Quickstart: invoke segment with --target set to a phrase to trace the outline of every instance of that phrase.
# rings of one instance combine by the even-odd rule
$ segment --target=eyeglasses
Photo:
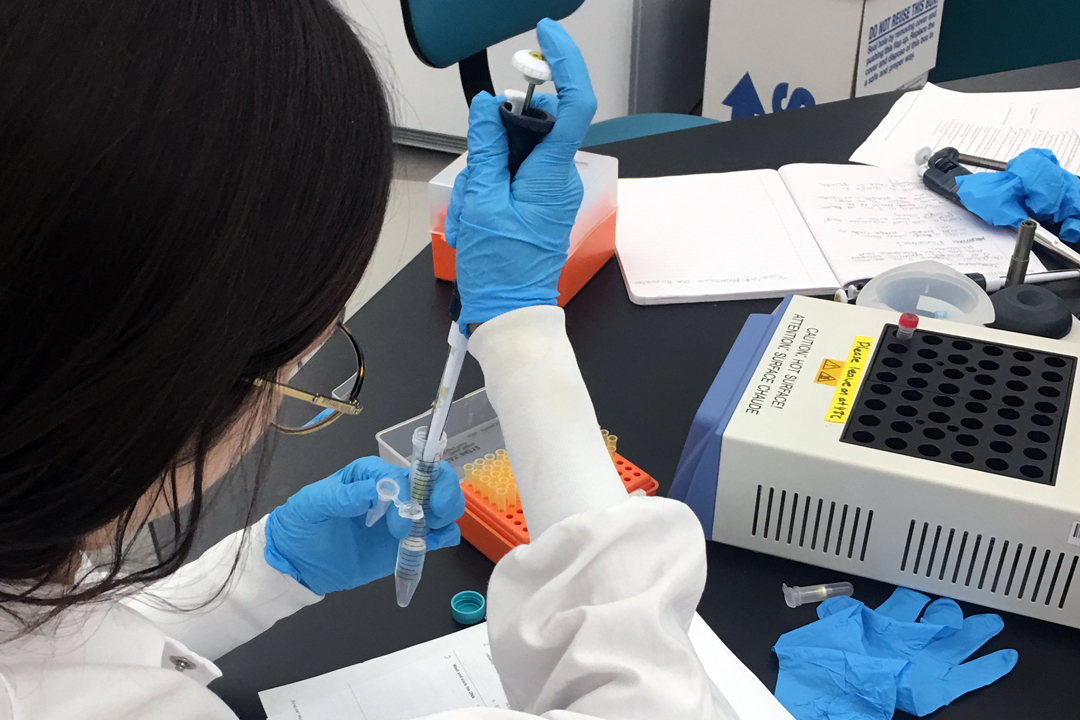
[[[342,322],[337,322],[333,334],[315,351],[320,351],[320,363],[323,376],[343,366],[355,367],[355,373],[342,383],[332,389],[320,388],[314,391],[302,389],[293,385],[260,379],[254,381],[257,386],[267,388],[285,397],[271,426],[283,434],[296,435],[309,434],[329,425],[344,414],[358,415],[363,408],[357,401],[364,381],[365,365],[363,352],[354,337]],[[297,373],[315,353],[314,350],[308,357],[301,361]],[[318,381],[308,380],[316,385]]]

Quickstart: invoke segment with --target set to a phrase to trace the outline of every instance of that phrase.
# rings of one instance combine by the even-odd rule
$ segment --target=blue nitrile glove
[[[353,588],[394,573],[399,541],[409,533],[411,522],[402,518],[393,506],[371,528],[365,525],[366,512],[377,504],[376,482],[387,476],[399,483],[401,499],[409,501],[408,469],[392,465],[376,457],[366,457],[357,460],[331,476],[303,488],[270,514],[265,525],[265,559],[271,567],[292,577],[318,595]],[[461,534],[455,522],[464,512],[464,499],[454,468],[444,461],[430,499],[430,512],[424,514],[430,530],[427,539],[428,550],[457,545]]]
[[[875,718],[885,720],[892,717],[895,708],[922,716],[939,708],[965,693],[991,683],[1010,671],[1018,659],[1014,650],[999,651],[960,666],[961,662],[1001,630],[1002,622],[997,615],[979,615],[964,619],[958,604],[945,598],[929,604],[927,596],[901,587],[875,611],[852,598],[833,598],[818,606],[819,621],[783,635],[774,647],[781,664],[775,695],[798,720]]]
[[[522,163],[512,183],[509,179],[507,135],[498,110],[503,98],[481,93],[474,97],[470,106],[467,167],[456,178],[445,223],[446,240],[456,251],[456,275],[462,306],[459,323],[466,335],[468,324],[481,323],[521,307],[557,304],[557,283],[568,252],[570,233],[583,196],[583,187],[573,159],[595,112],[596,102],[583,58],[568,34],[555,22],[546,18],[537,25],[538,42],[550,66],[558,97],[536,93],[532,104],[557,116],[553,128]]]
[[[1060,166],[1053,152],[1046,149],[1028,149],[1009,162],[1005,171],[976,173],[957,178],[958,193],[964,206],[990,224],[1004,226],[1016,226],[1029,217],[1044,222],[1062,222],[1060,237],[1070,242],[1080,241],[1080,179]]]

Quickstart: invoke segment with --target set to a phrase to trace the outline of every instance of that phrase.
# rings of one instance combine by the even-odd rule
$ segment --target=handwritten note
[[[840,373],[831,403],[824,419],[829,422],[844,423],[850,410],[854,403],[862,373],[869,359],[874,339],[868,336],[857,336],[854,340],[847,359]]]
[[[913,169],[804,164],[786,166],[779,171],[821,250],[841,284],[867,279],[896,266],[923,260],[937,260],[961,272],[979,272],[988,275],[1004,275],[1016,237],[1010,230],[990,226],[965,210],[928,190]],[[1040,272],[1045,270],[1037,258],[1032,257],[1028,272]]]

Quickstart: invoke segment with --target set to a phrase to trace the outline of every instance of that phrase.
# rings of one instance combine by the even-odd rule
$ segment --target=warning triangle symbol
[[[836,370],[841,368],[843,364],[832,360],[826,359],[822,362],[821,371],[830,370]]]
[[[838,378],[823,371],[819,373],[816,382],[821,383],[829,383],[836,382]]]

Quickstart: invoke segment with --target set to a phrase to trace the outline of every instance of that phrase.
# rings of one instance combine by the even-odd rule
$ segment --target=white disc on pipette
[[[513,67],[524,75],[527,81],[533,84],[539,85],[551,80],[551,68],[541,52],[525,49],[517,52],[513,55],[512,62]]]
[[[927,163],[934,153],[930,147],[924,147],[917,151],[914,158],[916,165],[926,165]]]

